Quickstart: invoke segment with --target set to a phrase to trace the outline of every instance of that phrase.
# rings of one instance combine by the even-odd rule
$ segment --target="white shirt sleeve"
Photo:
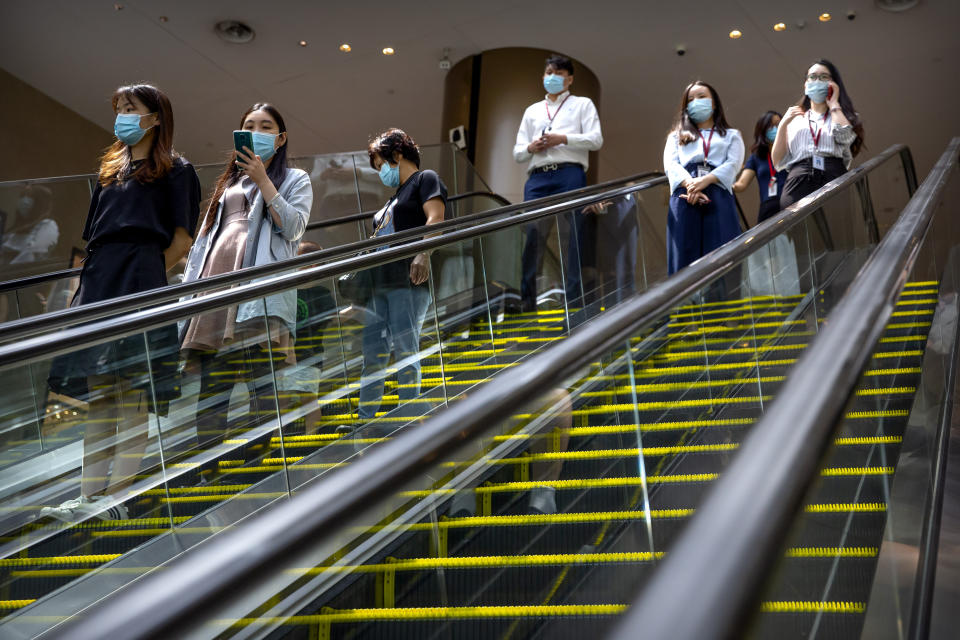
[[[679,161],[679,153],[678,138],[676,132],[669,134],[666,142],[663,155],[663,159],[664,171],[669,181],[671,194],[682,184],[680,183],[692,177],[689,173]]]
[[[528,151],[528,147],[533,140],[533,126],[532,120],[529,116],[529,108],[524,114],[518,132],[513,152],[516,163],[521,163],[529,161],[534,155]]]
[[[600,149],[603,143],[601,128],[597,110],[591,99],[583,99],[583,105],[581,109],[580,118],[581,133],[570,133],[566,134],[567,140],[567,146],[573,149],[580,149],[590,151],[595,151]]]
[[[711,171],[717,178],[722,186],[728,191],[732,191],[732,186],[743,163],[745,152],[745,146],[740,132],[736,130],[728,130],[729,142],[726,155],[724,162]]]

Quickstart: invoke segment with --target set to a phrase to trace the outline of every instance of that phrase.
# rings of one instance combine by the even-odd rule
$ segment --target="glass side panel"
[[[24,181],[0,183],[0,280],[6,281],[67,268],[71,265],[71,252],[74,247],[83,248],[81,236],[92,192],[91,178],[86,175],[51,181]],[[7,309],[7,319],[37,314],[43,310],[43,301],[32,295],[22,301],[21,315],[11,316],[12,309]]]
[[[93,174],[60,178],[47,178],[0,183],[0,281],[12,280],[68,268],[72,262],[72,251],[83,248],[82,231],[95,181]],[[368,156],[365,152],[328,154],[291,158],[290,165],[303,169],[310,175],[314,193],[311,221],[320,221],[379,208],[393,192],[381,184],[377,175],[369,166]],[[451,195],[469,190],[488,190],[462,152],[447,144],[421,147],[422,167],[436,170],[447,185]],[[12,305],[0,306],[0,322],[34,315],[49,310],[43,301],[31,292],[16,316]],[[332,228],[320,238],[311,238],[327,248],[358,239],[356,225]],[[200,180],[202,197],[206,200],[212,192],[224,165],[219,163],[195,165]],[[49,283],[37,292],[46,300]],[[471,189],[460,189],[460,183],[479,185]]]

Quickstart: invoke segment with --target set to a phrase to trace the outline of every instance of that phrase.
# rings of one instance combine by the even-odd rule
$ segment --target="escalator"
[[[165,480],[139,493],[129,521],[90,521],[25,545],[5,568],[11,614],[0,623],[11,637],[30,637],[217,532],[197,553],[224,549],[234,559],[212,578],[232,595],[212,602],[197,581],[197,603],[182,602],[172,608],[204,607],[199,635],[260,637],[573,637],[606,629],[650,575],[774,398],[797,360],[815,340],[875,244],[871,204],[901,210],[907,201],[908,160],[896,147],[660,285],[642,282],[646,293],[617,307],[603,291],[586,297],[585,316],[595,318],[563,341],[578,310],[561,299],[534,314],[515,313],[498,295],[488,296],[483,312],[460,322],[435,320],[434,335],[421,339],[424,380],[439,376],[413,403],[389,402],[383,415],[344,438],[330,428],[352,416],[355,399],[329,386],[317,433],[292,434],[256,425],[231,438],[232,448],[214,450],[219,480],[211,485]],[[907,286],[847,415],[846,431],[836,440],[837,456],[822,470],[823,488],[807,507],[813,530],[787,553],[801,578],[838,559],[869,564],[869,549],[829,543],[829,534],[854,518],[857,530],[874,528],[883,511],[873,489],[840,501],[850,487],[890,475],[897,436],[877,435],[878,423],[893,432],[910,413],[939,283],[919,278]],[[192,553],[107,600],[99,610],[63,634],[79,634],[102,613],[139,615],[146,636],[128,625],[127,637],[163,637],[149,621],[171,612],[131,606],[133,595],[190,574]],[[309,518],[311,500],[328,520],[299,542],[293,539],[295,506]],[[807,600],[771,599],[763,606],[787,615],[809,614]],[[190,478],[171,443],[159,465],[168,476]],[[270,579],[223,585],[254,562]],[[817,605],[840,618],[857,608],[838,598]],[[355,503],[332,519],[330,504],[342,493]],[[831,221],[829,248],[812,213]],[[357,334],[340,325],[334,336],[345,346]],[[610,200],[643,190],[618,189],[596,199]],[[41,347],[24,343],[19,356],[36,358]],[[357,386],[355,376],[345,375],[339,390]],[[229,526],[278,501],[240,527]],[[246,546],[259,536],[277,547]],[[880,183],[888,192],[874,195],[868,187]]]

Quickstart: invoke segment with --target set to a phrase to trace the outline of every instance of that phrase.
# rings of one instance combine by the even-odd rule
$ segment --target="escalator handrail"
[[[887,323],[932,223],[937,203],[958,161],[960,137],[954,139],[858,274],[813,344],[801,355],[772,404],[751,431],[730,467],[723,473],[664,561],[610,637],[620,640],[636,637],[639,628],[650,637],[669,637],[679,640],[708,637],[726,638],[739,635],[779,557],[808,489],[818,476],[819,465],[832,440],[833,433]]]
[[[447,245],[474,239],[496,231],[525,224],[541,218],[641,191],[666,183],[667,179],[660,173],[656,177],[635,184],[559,202],[495,220],[454,230],[442,235],[407,243],[395,243],[393,234],[375,240],[381,240],[379,249],[325,264],[292,268],[306,262],[305,258],[323,253],[309,254],[285,261],[288,272],[220,290],[187,300],[180,300],[123,315],[114,315],[95,321],[63,328],[53,333],[35,336],[0,346],[0,367],[12,364],[22,364],[37,358],[56,355],[85,344],[94,344],[124,335],[144,331],[188,318],[197,314],[279,293],[320,280],[374,267]],[[206,278],[208,286],[202,288],[203,280],[169,287],[136,297],[134,307],[143,307],[150,296],[173,298],[172,290],[179,294],[212,288],[216,277]],[[48,321],[44,315],[7,324],[17,324],[20,331],[27,333],[31,322],[36,325]],[[417,227],[414,235],[432,234],[446,222],[428,227]],[[246,271],[248,280],[258,267]],[[107,306],[111,301],[96,304],[97,309]],[[217,280],[217,289],[223,287],[222,280]],[[80,313],[85,307],[77,307],[75,313]],[[73,309],[57,313],[62,316]]]
[[[0,293],[35,285],[45,282],[62,278],[79,276],[83,268],[78,267],[44,273],[6,281],[0,281]],[[372,218],[378,211],[372,210],[329,219],[307,223],[306,231],[310,231],[368,219]],[[447,197],[449,202],[453,202],[468,198],[479,197],[486,197],[495,201],[502,207],[508,207],[511,203],[506,198],[494,192],[488,191],[471,191]]]
[[[368,251],[425,235],[468,227],[490,218],[510,215],[517,211],[540,207],[553,203],[610,189],[617,186],[662,177],[661,172],[646,172],[567,192],[463,216],[425,227],[417,227],[379,238],[369,238],[265,265],[251,267],[187,283],[171,285],[140,294],[129,295],[0,324],[0,342],[7,342],[73,323],[93,320],[139,309],[215,288],[231,286],[238,283],[328,261],[333,258]]]
[[[491,380],[460,401],[415,427],[365,452],[364,456],[304,486],[294,498],[253,516],[242,525],[206,540],[157,571],[109,596],[54,632],[54,637],[84,640],[122,634],[132,639],[169,637],[213,612],[219,604],[235,600],[240,585],[252,585],[304,549],[312,547],[344,523],[362,515],[366,508],[415,478],[476,437],[564,381],[671,310],[677,304],[738,265],[749,254],[816,212],[829,198],[864,179],[869,172],[899,154],[904,164],[913,164],[908,147],[897,144],[740,236],[571,333],[570,337]],[[689,605],[691,600],[674,594],[675,599]]]
[[[370,210],[336,218],[308,223],[306,227],[306,231],[335,226],[346,223],[371,219],[379,210]],[[497,202],[502,207],[506,207],[511,205],[510,201],[501,195],[491,191],[471,191],[453,195],[447,198],[448,203],[474,197],[487,197]]]

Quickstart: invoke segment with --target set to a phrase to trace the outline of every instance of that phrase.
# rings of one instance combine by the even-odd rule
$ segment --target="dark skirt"
[[[48,381],[52,391],[88,402],[90,393],[87,379],[91,376],[110,376],[129,381],[129,388],[146,391],[151,411],[166,415],[169,401],[180,396],[179,363],[179,344],[176,324],[138,333],[58,356],[52,361]],[[159,244],[139,242],[111,242],[91,248],[80,277],[80,285],[71,307],[142,292],[167,285],[163,249]],[[154,392],[158,406],[154,407]]]
[[[678,197],[686,192],[683,187],[678,187],[670,198],[667,231],[668,273],[672,274],[715,249],[738,236],[741,232],[735,201],[732,194],[718,185],[712,184],[703,191],[711,201],[709,204],[696,206],[688,204],[686,200]]]

